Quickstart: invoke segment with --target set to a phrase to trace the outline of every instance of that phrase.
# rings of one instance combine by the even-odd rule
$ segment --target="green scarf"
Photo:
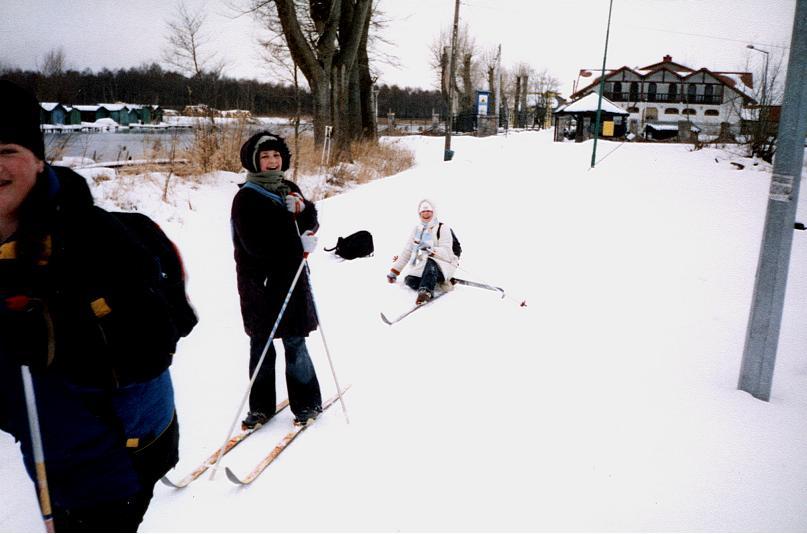
[[[284,198],[290,191],[290,187],[283,182],[284,176],[284,171],[277,171],[271,170],[259,173],[247,173],[247,181],[252,182],[262,187],[270,192],[274,193]]]

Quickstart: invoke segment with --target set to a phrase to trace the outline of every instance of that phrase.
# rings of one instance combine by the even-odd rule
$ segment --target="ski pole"
[[[293,291],[298,281],[306,261],[306,254],[304,254],[279,312],[268,339],[265,345],[261,356],[252,375],[247,389],[239,406],[238,410],[220,450],[224,450],[232,435],[236,425],[247,402],[252,388],[266,356],[269,348],[274,338],[275,334],[289,302]],[[224,454],[219,454],[215,464],[213,466],[209,480],[214,480],[214,478],[222,458]]]
[[[462,267],[457,264],[456,269],[461,271],[471,276],[472,277],[476,278],[475,274]],[[527,307],[526,300],[518,301],[512,297],[508,294],[503,296],[520,303],[519,304],[520,307]],[[451,263],[451,261],[436,253],[432,250],[431,256],[446,262]],[[493,285],[485,283],[485,285]]]
[[[307,278],[308,278],[311,291],[312,302],[319,327],[319,329],[324,347],[336,388],[337,393],[347,425],[350,423],[343,397],[341,388],[339,384],[324,332],[324,330],[314,295],[313,284],[311,277],[310,269],[306,258],[304,257]],[[298,234],[300,234],[299,225],[295,219],[295,224]]]
[[[44,458],[44,453],[35,395],[30,369],[27,365],[22,365],[21,370],[33,452],[37,482],[39,502],[42,516],[45,526],[46,532],[56,532],[53,519]]]

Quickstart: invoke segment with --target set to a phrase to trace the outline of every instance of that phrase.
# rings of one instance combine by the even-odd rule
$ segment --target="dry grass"
[[[291,135],[285,138],[293,155],[291,170],[286,176],[294,181],[303,176],[325,175],[325,197],[355,184],[361,184],[398,173],[414,165],[414,153],[396,143],[355,142],[351,145],[351,162],[323,165],[324,157],[322,147],[315,147],[311,131],[303,131],[296,142]],[[231,123],[214,125],[208,122],[202,122],[195,128],[192,141],[185,146],[180,146],[179,137],[173,136],[167,139],[158,137],[147,146],[145,157],[151,159],[188,160],[185,164],[176,163],[168,165],[170,176],[193,180],[198,175],[220,170],[241,172],[240,149],[252,131],[246,119]],[[166,165],[144,165],[119,169],[122,174],[140,174],[148,172],[166,172]],[[331,160],[336,156],[331,152]]]

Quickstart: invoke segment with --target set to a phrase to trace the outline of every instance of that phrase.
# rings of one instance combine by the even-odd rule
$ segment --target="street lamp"
[[[752,44],[748,44],[746,48],[765,54],[765,60],[763,76],[762,99],[762,105],[765,106],[767,105],[766,95],[767,87],[767,80],[768,66],[769,52],[756,47]]]

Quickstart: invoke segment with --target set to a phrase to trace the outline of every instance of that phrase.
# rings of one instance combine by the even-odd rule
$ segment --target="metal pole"
[[[748,44],[746,48],[765,54],[764,70],[763,75],[762,100],[762,106],[767,106],[767,78],[768,68],[769,52],[758,48],[752,44]]]
[[[444,152],[444,161],[450,161],[454,155],[451,149],[451,133],[453,126],[453,91],[456,63],[457,36],[458,32],[458,21],[460,0],[455,0],[455,8],[453,25],[452,40],[449,74],[448,99],[448,111],[446,123],[446,128]]]
[[[784,95],[778,132],[778,148],[775,156],[766,217],[739,379],[738,388],[761,400],[768,401],[770,397],[782,316],[794,226],[804,155],[804,141],[807,134],[807,0],[797,0]]]
[[[335,384],[337,393],[347,425],[350,423],[345,403],[343,397],[343,391],[339,384],[324,332],[324,330],[314,295],[313,286],[310,269],[306,257],[305,264],[306,274],[308,278],[311,291],[312,303],[317,320],[324,348]],[[295,226],[299,235],[302,236],[299,226],[295,219]]]
[[[600,82],[599,89],[598,105],[596,113],[593,148],[590,167],[594,169],[596,158],[596,151],[601,119],[601,104],[603,96],[605,79],[605,69],[610,28],[610,23],[612,10],[613,0],[610,0],[609,5],[609,10],[606,35]]]
[[[21,365],[22,379],[25,397],[34,458],[39,500],[41,512],[45,526],[46,532],[55,532],[54,524],[45,466],[44,451],[42,441],[34,388],[29,366]]]

